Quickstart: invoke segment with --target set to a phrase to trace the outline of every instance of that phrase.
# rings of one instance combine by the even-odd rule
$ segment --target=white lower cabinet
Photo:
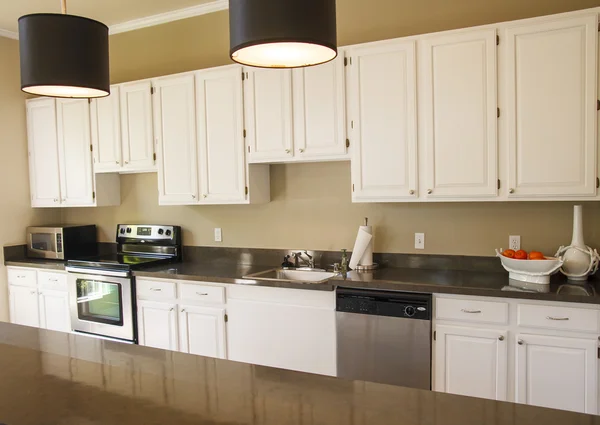
[[[10,313],[10,319],[11,323],[28,326],[36,327],[40,327],[40,320],[38,302],[38,293],[36,288],[26,287],[13,285],[9,285]]]
[[[138,328],[139,344],[151,347],[175,351],[178,351],[177,306],[175,303],[167,303],[141,300],[137,302],[138,318]]]
[[[179,326],[180,350],[192,354],[220,358],[226,358],[225,337],[225,309],[183,305],[180,307],[179,318]]]
[[[581,412],[592,414],[598,414],[598,338],[585,339],[525,334],[516,334],[516,402],[551,408]]]
[[[435,368],[436,380],[434,390],[448,393],[499,400],[507,400],[508,368],[508,362],[507,331],[439,325],[436,329],[436,342],[435,349],[436,359]]]
[[[66,332],[71,332],[71,324],[69,304],[69,293],[64,291],[44,290],[39,290],[39,305],[40,327],[51,330]]]

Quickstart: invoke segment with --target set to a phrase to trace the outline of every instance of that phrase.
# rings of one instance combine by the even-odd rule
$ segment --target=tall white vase
[[[581,205],[576,205],[574,208],[572,241],[570,245],[566,247],[561,246],[556,255],[564,257],[564,263],[561,269],[562,273],[567,276],[569,280],[579,282],[587,280],[588,276],[596,272],[598,268],[599,256],[596,250],[593,250],[589,247],[585,245],[583,234],[583,218]]]

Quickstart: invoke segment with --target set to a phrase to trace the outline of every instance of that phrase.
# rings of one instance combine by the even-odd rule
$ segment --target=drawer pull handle
[[[557,317],[547,316],[548,321],[549,320],[558,321],[567,321],[570,319],[567,317]]]
[[[210,294],[206,293],[196,292],[197,295],[203,296],[207,296]]]
[[[158,292],[162,291],[162,289],[160,288],[150,288],[151,291]]]
[[[48,280],[51,282],[58,282],[58,279],[54,278],[49,278]]]
[[[481,310],[475,310],[465,309],[461,309],[462,312],[470,314],[477,314],[481,313]]]
[[[18,275],[17,278],[19,279],[23,279],[27,276],[22,275]]]

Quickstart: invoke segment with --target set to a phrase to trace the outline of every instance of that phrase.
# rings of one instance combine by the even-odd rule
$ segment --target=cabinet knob
[[[416,194],[415,193],[415,191],[413,190],[409,190],[409,194],[412,195]]]
[[[55,197],[54,202],[57,203],[58,201],[57,197],[56,199]]]
[[[301,153],[304,153],[304,149],[299,149],[300,154]]]
[[[207,194],[203,194],[203,198],[207,198]]]
[[[285,152],[287,154],[291,153],[290,152],[290,149],[286,149]]]
[[[62,202],[66,202],[66,198],[64,198],[63,197]]]
[[[170,310],[171,312],[174,311],[174,308],[171,308]]]
[[[184,313],[185,311],[185,309],[181,309],[181,313]]]
[[[124,161],[125,164],[129,164],[129,161]]]
[[[432,189],[428,189],[427,192],[427,194],[432,194],[433,192],[433,190]]]
[[[524,341],[520,339],[518,341],[518,345],[523,345],[524,343]]]
[[[116,164],[119,165],[120,165],[120,162],[119,161],[115,161]]]
[[[196,195],[192,195],[192,198],[195,199],[196,199]]]
[[[514,192],[514,189],[513,188],[509,188],[508,192],[511,194],[515,193]]]
[[[502,336],[499,336],[498,340],[500,341],[504,341],[505,337],[504,339],[504,336],[500,335]]]
[[[35,295],[36,293],[36,291],[31,291],[30,293],[31,295]]]

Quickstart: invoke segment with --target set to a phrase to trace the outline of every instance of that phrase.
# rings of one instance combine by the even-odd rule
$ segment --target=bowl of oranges
[[[563,266],[564,258],[547,257],[538,251],[510,250],[512,249],[502,250],[496,250],[496,254],[500,259],[503,266],[509,273],[509,278],[525,282],[545,284],[549,284],[551,275],[555,273]]]

